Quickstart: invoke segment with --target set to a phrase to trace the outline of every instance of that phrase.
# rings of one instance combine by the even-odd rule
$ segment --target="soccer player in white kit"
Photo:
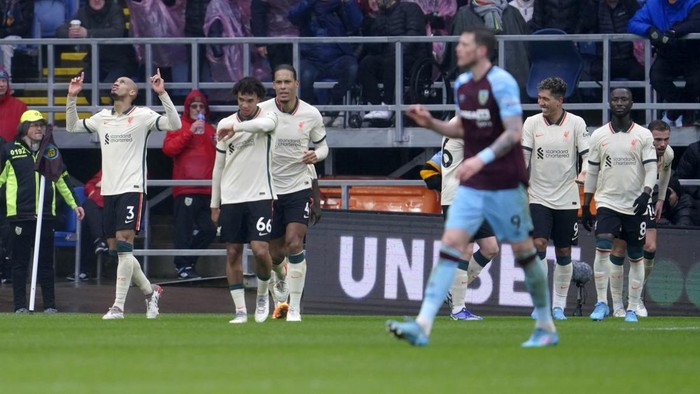
[[[560,77],[549,77],[540,82],[538,86],[538,104],[543,112],[527,118],[523,125],[522,147],[526,163],[530,173],[528,192],[530,210],[534,225],[533,236],[536,247],[545,272],[548,273],[547,254],[548,239],[552,239],[555,248],[556,262],[553,281],[552,315],[555,320],[567,320],[564,313],[573,270],[571,262],[571,247],[577,243],[578,235],[578,212],[580,200],[577,182],[584,183],[589,149],[588,143],[589,137],[585,122],[582,118],[564,110],[562,106],[567,85]],[[584,160],[580,173],[578,171],[579,155]]]
[[[595,130],[590,138],[589,164],[584,186],[584,200],[582,208],[582,224],[589,232],[595,226],[596,250],[594,262],[594,277],[597,295],[597,301],[590,318],[595,321],[603,320],[610,312],[607,298],[610,258],[614,238],[621,238],[627,242],[627,253],[630,259],[629,282],[629,299],[625,318],[625,322],[638,322],[636,312],[640,299],[644,280],[643,249],[646,232],[645,214],[657,176],[657,159],[651,131],[631,121],[630,112],[633,104],[631,91],[625,87],[612,90],[609,103],[612,114],[612,121]],[[590,204],[595,193],[597,221],[591,214]]]
[[[244,77],[233,86],[233,93],[237,98],[239,112],[220,120],[216,133],[221,136],[216,146],[217,153],[212,178],[212,196],[211,203],[212,221],[221,225],[221,240],[226,243],[227,257],[226,274],[230,292],[235,308],[235,316],[229,323],[238,324],[247,322],[247,310],[245,302],[242,263],[241,259],[245,242],[249,243],[256,264],[257,290],[255,321],[262,324],[269,316],[269,302],[268,287],[271,275],[271,260],[269,248],[273,211],[273,201],[276,197],[273,189],[271,167],[271,151],[272,133],[276,125],[276,114],[272,112],[263,113],[258,104],[267,92],[261,82],[254,77]]]
[[[655,264],[657,229],[656,223],[662,214],[667,191],[671,176],[671,168],[674,157],[674,150],[668,145],[670,138],[670,126],[662,120],[653,120],[648,127],[652,134],[654,147],[656,151],[657,163],[657,180],[658,190],[657,201],[648,203],[648,213],[646,217],[646,236],[643,250],[644,266],[644,286],[648,280]],[[624,279],[624,263],[626,244],[624,240],[615,239],[610,257],[610,286],[614,317],[625,317],[626,313],[622,299],[622,291]],[[640,317],[648,317],[648,312],[641,298],[635,313]]]
[[[260,103],[261,110],[274,112],[277,116],[277,125],[273,134],[272,163],[273,184],[277,197],[274,207],[270,248],[274,271],[279,275],[276,268],[288,261],[288,269],[286,280],[289,291],[289,308],[286,319],[291,322],[301,321],[300,304],[306,276],[306,261],[304,242],[311,214],[312,176],[308,166],[326,158],[328,151],[325,128],[320,111],[297,97],[298,82],[296,70],[291,65],[281,64],[273,71],[273,88],[276,93],[276,98]],[[315,150],[308,149],[309,142],[314,144]]]
[[[158,303],[162,289],[157,285],[152,285],[144,274],[138,261],[133,255],[133,244],[136,233],[140,231],[146,192],[146,165],[147,139],[151,131],[167,131],[181,129],[181,120],[165,88],[159,69],[150,81],[153,90],[159,97],[165,110],[164,116],[146,107],[137,107],[132,104],[138,93],[138,88],[131,78],[121,77],[112,85],[111,94],[114,104],[113,109],[104,109],[86,119],[79,119],[76,106],[76,99],[83,87],[83,74],[72,79],[69,85],[66,107],[66,131],[97,133],[100,142],[102,157],[102,194],[104,198],[104,229],[111,254],[118,254],[115,302],[102,319],[108,320],[124,318],[124,305],[129,287],[132,282],[146,295],[147,318],[154,319],[159,315]]]
[[[478,229],[468,247],[467,254],[460,259],[455,275],[446,300],[450,311],[450,318],[454,320],[484,320],[479,316],[474,314],[467,309],[464,302],[468,286],[478,277],[482,270],[499,252],[499,247],[491,226],[485,221]],[[443,137],[441,163],[442,182],[441,189],[441,202],[443,217],[446,221],[450,205],[454,200],[460,182],[456,173],[464,158],[464,141],[460,138],[451,138]],[[475,241],[480,248],[474,253],[473,249]],[[456,118],[450,121],[456,123]]]

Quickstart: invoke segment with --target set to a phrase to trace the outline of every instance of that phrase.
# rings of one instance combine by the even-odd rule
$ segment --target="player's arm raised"
[[[84,73],[81,72],[78,76],[72,78],[69,84],[66,105],[66,130],[69,132],[93,132],[88,125],[89,118],[82,121],[78,118],[77,107],[77,96],[82,91],[83,87]]]
[[[419,126],[430,129],[449,138],[461,138],[463,133],[462,129],[460,117],[453,117],[449,122],[433,118],[429,111],[423,105],[412,105],[406,113],[406,115],[414,121]]]

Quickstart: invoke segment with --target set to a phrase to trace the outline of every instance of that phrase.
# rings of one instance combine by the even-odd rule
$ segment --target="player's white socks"
[[[132,280],[134,284],[139,287],[143,294],[147,296],[153,293],[153,289],[150,282],[147,278],[143,272],[139,262],[131,253],[130,258],[133,268]]]
[[[560,307],[563,311],[566,307],[567,299],[573,271],[573,265],[570,263],[565,265],[555,264],[553,276],[554,284],[553,308]]]
[[[270,276],[266,279],[261,279],[258,275],[257,280],[257,295],[264,295],[268,292],[269,288]]]
[[[468,270],[466,271],[460,268],[456,270],[450,290],[452,296],[453,306],[451,312],[456,313],[460,312],[464,306],[464,302],[466,295],[467,289],[469,282],[469,275]],[[462,265],[460,261],[460,266]],[[472,263],[467,263],[470,265]]]
[[[597,302],[602,302],[608,304],[607,294],[609,277],[610,255],[610,250],[604,250],[596,249],[594,261],[594,277],[597,295]]]
[[[624,306],[622,298],[624,279],[624,257],[619,257],[611,254],[610,257],[609,272],[610,290],[612,301],[613,311],[620,309],[624,309]]]
[[[276,275],[276,279],[283,280],[285,280],[287,273],[288,264],[288,260],[285,256],[283,262],[277,265],[273,263],[272,266],[272,270]]]
[[[641,259],[637,260],[630,260],[629,280],[628,289],[628,310],[636,311],[638,309],[644,284],[644,266]]]
[[[477,278],[484,267],[477,262],[474,256],[477,253],[475,252],[472,256],[470,260],[469,260],[467,272],[468,274],[468,284],[470,284]]]
[[[243,284],[237,284],[233,285],[229,285],[229,289],[234,305],[236,312],[241,312],[239,311],[247,312],[245,301],[245,297],[244,286]]]
[[[125,254],[121,253],[118,256],[118,263],[116,277],[116,285],[114,306],[119,307],[123,312],[127,294],[130,286],[133,273],[133,266],[129,258]]]
[[[548,263],[547,259],[538,253],[538,257],[539,263],[540,264],[542,268],[544,273],[545,280],[548,284]]]
[[[289,303],[290,308],[300,312],[300,303],[304,287],[307,268],[307,263],[305,257],[305,251],[303,251],[296,255],[292,255],[288,256],[289,260],[287,282],[290,294]]]

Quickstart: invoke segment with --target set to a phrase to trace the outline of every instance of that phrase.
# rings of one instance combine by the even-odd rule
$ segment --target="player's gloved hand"
[[[581,221],[583,226],[587,231],[591,232],[594,227],[595,223],[595,217],[591,214],[590,209],[590,207],[585,205],[581,207],[582,211]]]
[[[646,212],[648,201],[649,203],[650,196],[647,192],[643,192],[642,193],[635,201],[633,207],[635,215],[641,215],[645,213]]]

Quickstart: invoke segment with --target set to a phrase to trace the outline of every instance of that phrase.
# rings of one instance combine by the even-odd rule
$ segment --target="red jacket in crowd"
[[[102,170],[99,170],[92,178],[85,183],[84,188],[84,194],[96,204],[99,208],[104,208],[104,200],[101,194],[101,184]]]
[[[8,72],[0,65],[0,78],[6,82],[6,87],[3,92],[0,88],[0,136],[7,142],[12,141],[16,135],[21,116],[27,109],[27,107],[25,103],[11,95],[11,89]]]
[[[206,96],[200,90],[192,90],[186,98],[182,118],[182,126],[180,130],[168,132],[163,143],[163,152],[173,159],[173,170],[172,179],[211,179],[215,158],[216,131],[212,125],[206,122],[203,134],[195,134],[191,129],[196,119],[190,118],[190,106],[195,102],[200,102],[204,104],[205,112],[205,120],[209,118],[209,108]],[[211,187],[173,186],[173,197],[189,194],[211,194]]]

